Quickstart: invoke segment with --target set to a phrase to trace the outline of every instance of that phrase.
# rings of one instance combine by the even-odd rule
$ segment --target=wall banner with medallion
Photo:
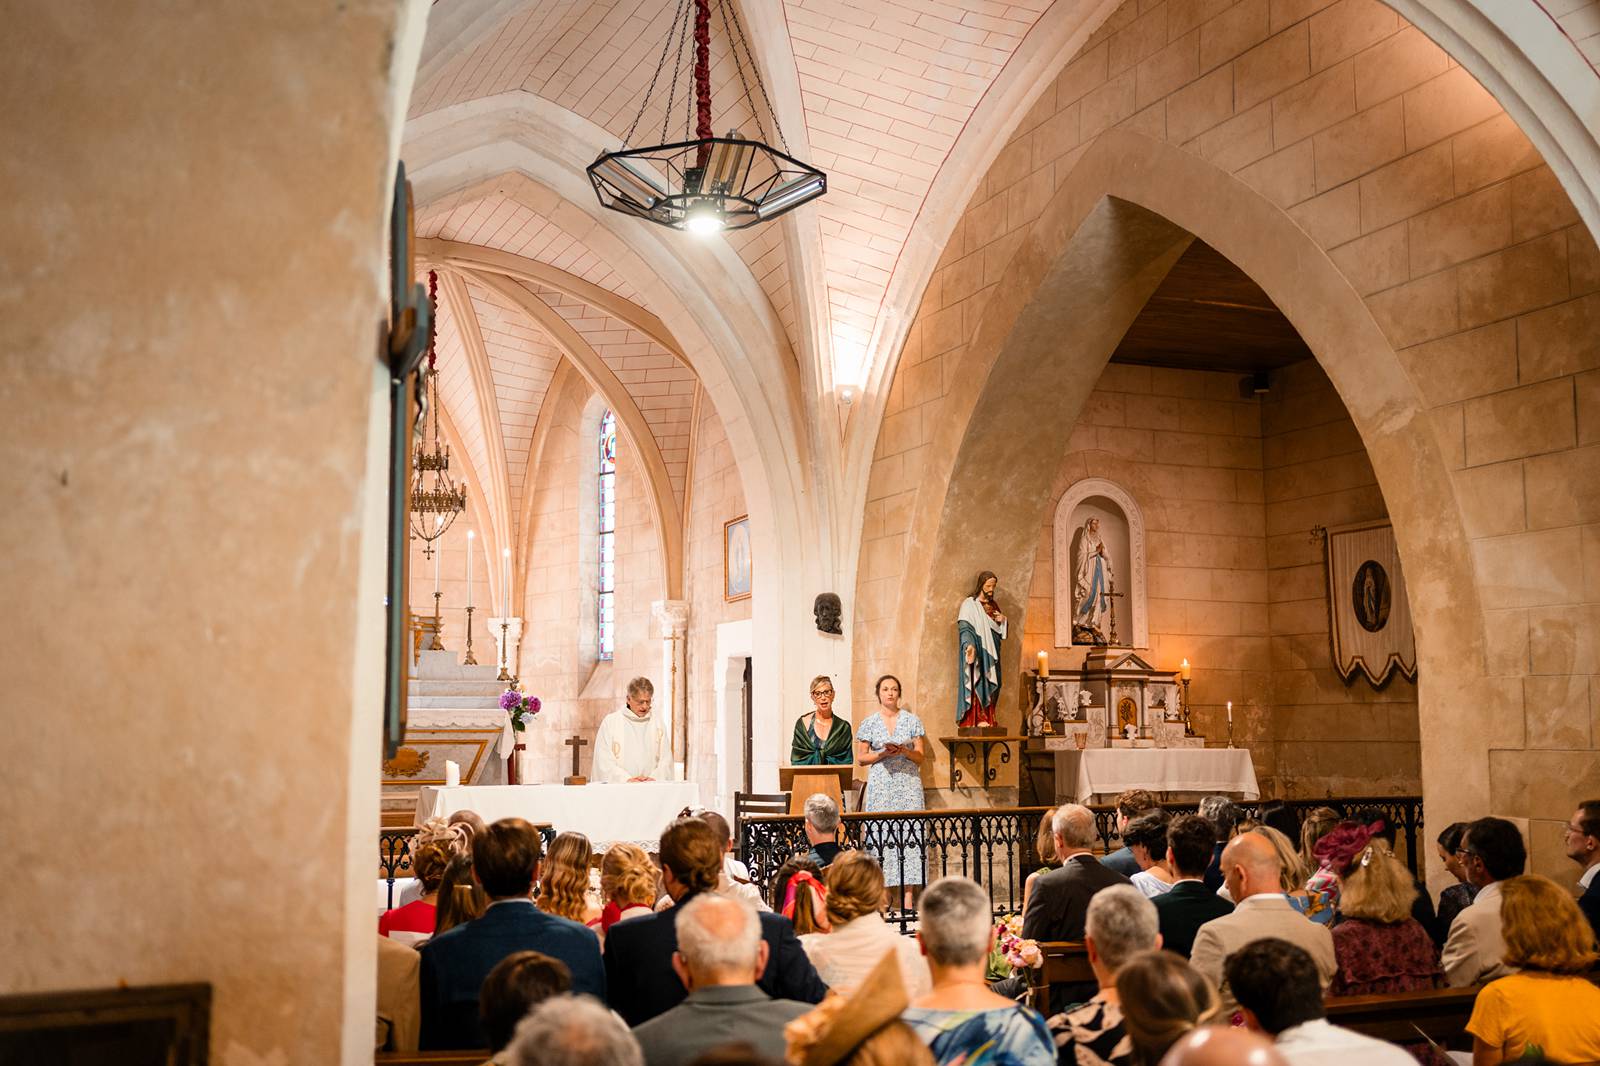
[[[1375,688],[1381,688],[1397,673],[1413,682],[1416,678],[1416,649],[1409,604],[1392,526],[1387,522],[1374,522],[1317,531],[1324,540],[1329,599],[1330,642],[1334,668],[1348,685],[1360,674]]]

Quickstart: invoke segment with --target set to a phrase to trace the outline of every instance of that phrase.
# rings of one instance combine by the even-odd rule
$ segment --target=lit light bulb
[[[697,201],[690,206],[685,217],[685,226],[688,231],[703,236],[719,232],[725,227],[725,220],[721,211],[713,201],[703,199]]]

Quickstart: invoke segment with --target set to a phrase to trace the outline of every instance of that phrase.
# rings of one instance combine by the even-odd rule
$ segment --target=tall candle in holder
[[[502,609],[501,614],[503,618],[509,617],[509,600],[511,565],[511,551],[508,547],[503,549],[502,586]]]
[[[1037,674],[1041,679],[1049,676],[1049,664],[1048,653],[1041,649],[1037,654]]]
[[[475,539],[475,531],[468,529],[467,538],[466,567],[467,593],[466,598],[466,606],[473,607],[473,566],[472,562],[473,550],[473,543]]]

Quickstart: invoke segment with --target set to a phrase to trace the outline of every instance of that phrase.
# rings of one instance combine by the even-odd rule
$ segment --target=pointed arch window
[[[607,661],[613,658],[615,621],[615,529],[616,521],[615,466],[617,437],[615,414],[609,409],[604,412],[599,425],[597,447],[598,498],[597,503],[598,557],[597,580],[597,657]]]

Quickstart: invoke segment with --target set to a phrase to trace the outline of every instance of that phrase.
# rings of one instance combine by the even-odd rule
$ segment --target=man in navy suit
[[[1190,955],[1196,934],[1200,926],[1213,919],[1232,913],[1234,905],[1218,895],[1203,882],[1203,875],[1212,856],[1215,834],[1212,824],[1198,815],[1182,815],[1172,821],[1168,828],[1167,860],[1176,879],[1170,890],[1152,899],[1157,913],[1163,947],[1186,958]]]
[[[662,912],[613,924],[606,937],[604,963],[611,1005],[633,1028],[674,1008],[688,995],[671,962],[678,947],[675,921],[683,905],[695,896],[715,890],[721,873],[725,843],[706,821],[698,818],[679,818],[670,824],[659,839],[663,884],[675,906]],[[756,985],[770,998],[819,1004],[827,990],[804,952],[789,920],[779,914],[760,913],[761,934],[768,947],[767,962]]]
[[[421,947],[421,1049],[481,1049],[489,1044],[479,1022],[479,991],[486,976],[503,958],[522,950],[534,950],[564,962],[572,974],[571,991],[605,1000],[607,990],[597,934],[582,924],[537,910],[530,897],[542,856],[542,844],[537,830],[524,819],[500,819],[472,838],[474,875],[491,900],[485,915],[434,937]]]
[[[1567,827],[1565,840],[1567,855],[1585,869],[1577,884],[1583,891],[1578,901],[1597,937],[1600,938],[1600,799],[1581,802]]]

